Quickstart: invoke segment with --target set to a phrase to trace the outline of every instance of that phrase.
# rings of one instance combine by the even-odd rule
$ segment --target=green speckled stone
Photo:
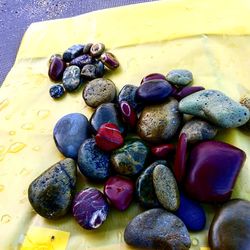
[[[123,147],[114,151],[111,156],[111,160],[113,168],[117,173],[122,175],[131,176],[138,174],[144,167],[146,162],[149,151],[148,147],[141,141],[139,140],[132,140],[134,141],[129,141],[125,143]]]
[[[189,84],[193,81],[193,76],[191,72],[187,70],[183,69],[177,69],[169,72],[166,77],[167,81],[168,81],[173,84],[178,86],[185,86]]]
[[[28,197],[31,205],[38,214],[48,219],[56,219],[61,217],[65,215],[70,209],[73,197],[76,184],[76,165],[73,159],[67,158],[55,164],[44,172],[31,183],[28,190]]]
[[[231,99],[221,92],[216,90],[203,90],[190,95],[182,99],[179,104],[179,111],[186,114],[190,114],[204,119],[209,121],[214,124],[224,128],[229,128],[238,127],[243,125],[249,120],[250,114],[249,110],[245,107]]]
[[[156,166],[153,171],[153,182],[155,190],[156,195],[159,201],[164,208],[169,211],[176,211],[179,207],[180,203],[180,199],[178,187],[175,179],[172,172],[171,172],[169,168],[161,164]]]
[[[159,202],[155,193],[155,191],[153,183],[153,171],[156,166],[160,164],[165,165],[168,163],[164,160],[158,160],[145,169],[138,178],[136,184],[136,190],[137,198],[140,203],[143,207],[150,208],[156,208],[161,206]]]

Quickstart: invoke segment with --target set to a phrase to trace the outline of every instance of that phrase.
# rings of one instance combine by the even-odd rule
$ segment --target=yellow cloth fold
[[[113,249],[133,249],[124,243],[123,231],[128,221],[141,211],[135,204],[123,213],[112,210],[107,221],[100,229],[91,232],[82,229],[70,216],[54,222],[43,219],[32,210],[27,198],[27,190],[30,182],[44,170],[62,158],[53,141],[52,132],[55,124],[63,115],[73,112],[81,112],[90,117],[92,110],[86,106],[81,96],[81,91],[74,94],[68,94],[61,101],[55,101],[50,98],[48,93],[51,83],[47,76],[48,67],[47,62],[52,53],[61,53],[72,44],[92,42],[103,42],[119,59],[121,67],[113,73],[107,75],[117,86],[118,90],[126,83],[139,85],[141,79],[146,75],[153,72],[166,73],[171,69],[184,68],[191,70],[194,75],[194,84],[220,90],[236,100],[246,94],[250,94],[249,76],[250,56],[250,15],[250,2],[246,0],[212,0],[208,1],[192,0],[169,0],[135,5],[99,11],[71,18],[37,23],[32,24],[24,35],[14,66],[8,75],[0,91],[0,228],[1,234],[0,249],[15,249],[27,241],[27,237],[38,245],[24,245],[23,249],[39,249],[49,233],[42,234],[43,230],[34,233],[34,227],[56,230],[66,232],[58,235],[63,238],[63,243],[57,242],[61,248],[98,250]],[[217,138],[233,144],[241,148],[250,156],[249,135],[238,129],[221,130]],[[232,196],[250,200],[250,162],[248,158],[238,179]],[[192,250],[202,246],[207,247],[207,235],[208,223],[206,231],[191,234],[193,241]],[[80,176],[78,190],[92,184]],[[213,216],[208,207],[209,219]]]

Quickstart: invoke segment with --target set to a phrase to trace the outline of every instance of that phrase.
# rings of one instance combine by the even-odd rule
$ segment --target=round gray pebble
[[[193,81],[193,77],[192,73],[188,70],[182,69],[177,69],[169,72],[166,76],[167,81],[175,85],[185,86],[189,84]]]
[[[80,68],[77,66],[73,65],[66,68],[63,74],[63,76],[62,80],[64,88],[69,92],[71,92],[75,90],[79,87],[81,83],[80,76]]]

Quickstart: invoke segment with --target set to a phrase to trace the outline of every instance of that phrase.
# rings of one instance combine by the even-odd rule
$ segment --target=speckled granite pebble
[[[73,195],[76,183],[76,166],[74,160],[69,158],[67,158],[55,164],[44,172],[31,183],[28,190],[28,196],[30,203],[36,212],[40,215],[48,219],[56,219],[61,217],[65,215],[68,211],[70,209],[73,198]]]
[[[125,230],[124,235],[124,239],[127,244],[137,247],[143,248],[147,248],[163,250],[187,250],[191,247],[191,242],[189,234],[187,229],[184,224],[177,216],[162,209],[155,208],[142,213],[133,218],[128,224]]]
[[[249,110],[245,107],[236,102],[221,92],[216,90],[203,90],[190,95],[181,100],[179,104],[179,111],[183,113],[190,114],[207,120],[214,124],[224,128],[229,128],[238,127],[243,125],[249,120],[250,114]]]
[[[191,72],[187,70],[181,69],[177,69],[169,72],[166,76],[167,81],[175,85],[185,86],[189,84],[193,81],[193,76]]]

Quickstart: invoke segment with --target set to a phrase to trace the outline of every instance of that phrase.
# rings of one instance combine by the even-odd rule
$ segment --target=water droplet
[[[0,110],[4,109],[5,108],[9,105],[9,100],[8,99],[4,99],[4,100],[0,102]]]
[[[14,131],[9,131],[9,135],[15,135],[17,133]]]
[[[1,222],[2,224],[6,224],[10,222],[11,220],[11,216],[7,214],[3,215],[1,218]]]
[[[50,112],[49,110],[41,110],[37,112],[38,117],[41,119],[45,119],[47,116],[48,118],[48,116]]]
[[[0,154],[1,154],[5,151],[5,147],[1,145],[0,148]]]
[[[35,126],[31,123],[26,123],[22,125],[21,128],[25,130],[32,130],[34,127]]]
[[[15,142],[17,143],[12,144],[9,148],[8,152],[11,153],[16,153],[22,150],[26,145],[25,144],[20,142]]]
[[[193,238],[192,241],[192,245],[194,246],[198,246],[199,244],[199,240],[197,238]]]
[[[0,191],[1,193],[4,189],[5,188],[4,185],[0,184]]]

